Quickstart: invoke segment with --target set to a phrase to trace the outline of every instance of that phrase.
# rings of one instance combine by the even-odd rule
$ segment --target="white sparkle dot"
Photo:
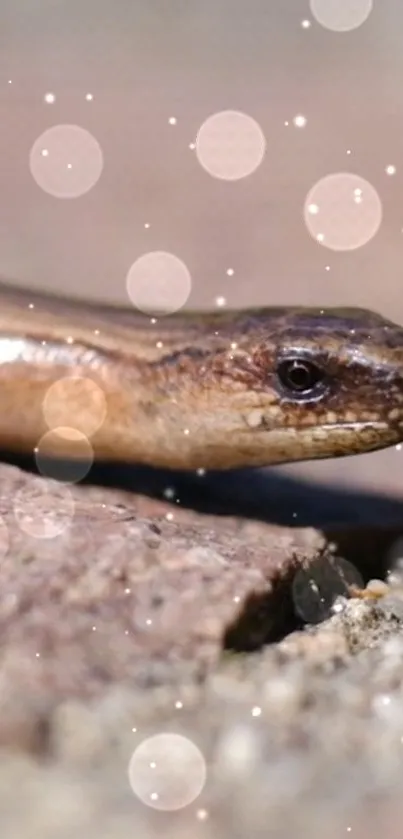
[[[349,155],[351,154],[351,149],[349,149],[345,152]]]
[[[86,101],[93,101],[93,94],[89,93],[87,93],[85,97]]]
[[[190,432],[188,428],[186,428],[185,430],[184,428],[184,433],[185,435],[189,435]]]
[[[258,706],[254,706],[252,709],[251,714],[252,712],[252,716],[257,717],[261,715],[262,711],[262,709]]]
[[[176,701],[175,704],[175,708],[178,709],[182,709],[183,707],[183,703],[180,701]]]
[[[308,205],[308,212],[312,215],[316,215],[319,211],[319,206],[316,204],[312,204],[312,203]]]
[[[388,165],[385,170],[387,175],[394,175],[396,172],[396,166],[392,165]]]
[[[42,149],[41,152],[41,156],[46,157],[50,154],[49,153],[48,149]]]
[[[301,21],[301,26],[303,29],[307,29],[311,27],[311,21],[307,19],[305,19]]]
[[[174,117],[170,117],[168,121],[170,125],[176,125],[177,123],[177,119]]]
[[[293,124],[297,127],[305,127],[305,126],[307,122],[307,118],[303,115],[298,114],[300,115],[296,115],[293,119]]]
[[[55,94],[51,92],[47,92],[44,97],[44,101],[49,104],[53,104],[55,102],[56,98]]]
[[[222,307],[226,305],[226,298],[221,296],[217,297],[215,302],[218,307]]]
[[[166,514],[166,518],[168,521],[172,521],[174,517],[173,513],[169,512]]]
[[[325,237],[323,233],[318,233],[316,237],[317,241],[319,242],[323,242]]]
[[[230,268],[228,268],[226,272],[228,276],[233,276],[234,274],[234,269]]]
[[[189,149],[194,150],[196,149],[196,144],[193,142],[189,144]]]

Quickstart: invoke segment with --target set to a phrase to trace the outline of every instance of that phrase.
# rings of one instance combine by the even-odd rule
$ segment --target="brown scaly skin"
[[[5,287],[0,288],[0,448],[18,452],[31,452],[48,428],[42,414],[43,399],[50,385],[65,375],[84,376],[96,382],[105,393],[107,410],[104,422],[91,439],[96,458],[141,463],[182,469],[223,469],[347,455],[383,448],[403,440],[403,329],[368,310],[352,309],[271,308],[251,311],[184,314],[153,319],[130,310],[68,301]],[[286,359],[301,359],[321,371],[321,382],[307,394],[289,391],[279,376],[279,365]],[[80,427],[93,409],[84,398],[72,406],[67,424]],[[54,454],[65,454],[61,437]]]

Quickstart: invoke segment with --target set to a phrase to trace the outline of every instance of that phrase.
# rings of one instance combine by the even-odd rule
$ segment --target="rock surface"
[[[284,839],[298,835],[330,839],[346,834],[371,839],[384,831],[390,839],[401,835],[403,767],[403,602],[398,588],[378,601],[340,599],[325,620],[301,630],[299,614],[307,609],[319,619],[335,579],[323,534],[310,529],[294,530],[238,519],[203,516],[121,491],[88,487],[66,488],[3,465],[0,469],[0,822],[1,835],[47,839],[84,835],[90,839],[166,836],[223,837],[267,836]],[[295,580],[301,569],[307,597],[296,602]]]

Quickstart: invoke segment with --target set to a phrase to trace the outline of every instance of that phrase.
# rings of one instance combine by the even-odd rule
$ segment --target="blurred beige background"
[[[188,307],[214,308],[216,297],[225,296],[229,307],[291,303],[338,304],[371,307],[403,323],[402,265],[403,261],[403,6],[400,0],[377,0],[360,26],[337,32],[321,24],[306,0],[198,0],[35,0],[0,0],[0,182],[0,273],[21,285],[126,303],[125,279],[134,260],[150,251],[170,251],[185,262],[193,282]],[[336,251],[319,244],[308,232],[302,211],[308,191],[327,174],[351,172],[371,183],[383,206],[380,230],[362,247]],[[103,168],[92,188],[72,200],[53,196],[36,181],[32,167],[46,165],[39,155],[32,165],[31,150],[44,131],[64,124],[79,126],[93,136],[102,150]],[[230,181],[214,177],[203,168],[192,145],[205,119],[227,109],[239,111],[256,120],[267,142],[263,162],[247,177]],[[292,467],[286,470],[403,494],[403,453],[394,449],[384,453]],[[359,15],[367,0],[316,0],[316,8],[331,20],[340,12]],[[79,177],[85,179],[94,162],[91,148],[72,150]],[[307,124],[297,126],[292,119],[303,114]]]

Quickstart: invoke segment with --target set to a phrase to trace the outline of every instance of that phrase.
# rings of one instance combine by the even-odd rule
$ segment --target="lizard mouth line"
[[[313,423],[309,425],[293,425],[270,427],[263,420],[261,424],[256,430],[260,432],[271,434],[303,433],[309,433],[313,430],[319,430],[324,432],[345,431],[349,430],[355,433],[369,429],[376,431],[386,431],[396,427],[393,423],[389,424],[386,420],[382,420],[347,422],[337,421],[333,423]],[[403,425],[402,427],[402,438],[403,436]]]
[[[295,430],[313,429],[318,428],[324,431],[341,430],[347,430],[358,431],[367,429],[380,430],[385,430],[391,427],[385,420],[375,420],[373,421],[361,421],[349,422],[337,421],[333,423],[320,423],[302,427],[294,426]]]

